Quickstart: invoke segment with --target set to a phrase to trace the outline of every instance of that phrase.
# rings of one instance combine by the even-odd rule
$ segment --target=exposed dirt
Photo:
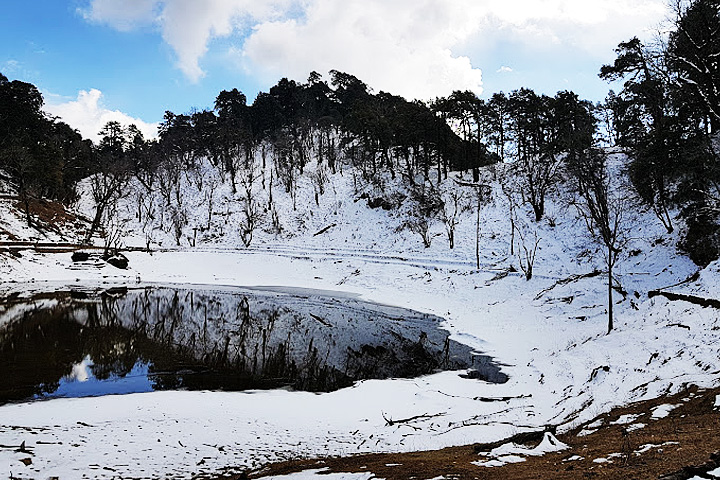
[[[441,477],[448,479],[588,479],[596,478],[621,479],[656,479],[689,466],[706,464],[700,471],[715,469],[716,460],[710,461],[711,456],[720,450],[720,411],[715,405],[720,389],[704,390],[690,387],[681,394],[633,404],[613,411],[557,437],[571,448],[558,453],[547,454],[541,457],[526,457],[526,461],[493,468],[478,466],[472,463],[491,459],[478,453],[490,450],[491,446],[471,445],[434,451],[403,454],[382,454],[314,460],[302,460],[269,465],[257,471],[233,478],[258,478],[295,472],[307,469],[327,469],[327,472],[372,472],[377,478],[394,479],[430,479]],[[662,405],[678,405],[664,418],[652,418],[653,409]],[[593,434],[577,435],[595,422],[603,423]],[[626,415],[638,416],[628,423],[611,424]],[[691,478],[692,474],[682,473],[671,478],[675,480]],[[629,425],[645,424],[645,427],[634,430]]]
[[[34,219],[42,222],[46,224],[53,224],[62,223],[60,224],[74,223],[78,221],[78,217],[67,211],[61,203],[40,199],[31,199],[29,203],[29,210]],[[24,212],[25,207],[22,202],[18,202],[15,207],[19,212]]]

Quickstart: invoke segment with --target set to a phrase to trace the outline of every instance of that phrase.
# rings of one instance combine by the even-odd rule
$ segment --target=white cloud
[[[493,44],[499,40],[512,42],[534,50],[542,50],[559,46],[578,49],[585,53],[596,55],[613,48],[620,42],[636,35],[642,37],[665,19],[667,9],[665,0],[587,0],[580,2],[573,0],[504,0],[500,2],[493,2],[480,14],[483,27],[473,41],[486,48],[492,48]]]
[[[502,66],[495,72],[498,73],[512,73],[513,71],[514,70],[510,67],[506,66]]]
[[[583,55],[602,56],[599,52],[611,53],[616,44],[657,25],[666,13],[665,0],[463,0],[125,0],[91,0],[85,18],[124,29],[149,22],[159,25],[164,40],[175,50],[179,67],[191,81],[198,81],[205,75],[200,63],[215,38],[230,37],[236,43],[231,52],[248,74],[270,85],[283,75],[304,80],[312,69],[321,72],[336,69],[356,75],[376,89],[418,98],[428,98],[449,93],[453,89],[482,90],[481,67],[471,57],[488,59],[497,45],[513,45],[550,55],[547,62],[572,62],[567,57]],[[502,58],[490,68],[503,64]]]
[[[205,74],[198,61],[206,54],[209,41],[214,38],[227,37],[239,29],[249,28],[253,25],[277,18],[292,10],[293,0],[122,0],[91,0],[90,6],[82,12],[85,18],[95,22],[106,23],[120,30],[126,30],[132,26],[153,22],[161,28],[163,40],[172,47],[177,56],[177,67],[193,82],[199,81]]]
[[[135,123],[147,140],[158,136],[158,123],[148,123],[116,110],[110,110],[103,105],[101,91],[94,89],[88,91],[80,91],[76,100],[61,102],[56,102],[54,97],[46,95],[49,100],[45,106],[45,111],[52,116],[58,117],[73,128],[78,130],[84,138],[88,138],[97,144],[100,139],[99,132],[108,121],[116,121],[125,126]]]
[[[107,23],[118,29],[123,31],[130,30],[139,24],[145,24],[152,23],[156,16],[156,9],[158,2],[155,0],[125,0],[121,1],[113,0],[92,0],[91,6],[87,9],[81,9],[80,12],[89,21],[101,23]]]
[[[242,59],[249,72],[260,72],[267,82],[282,76],[304,79],[311,70],[322,72],[335,69],[356,75],[376,89],[397,93],[413,98],[429,99],[435,96],[448,94],[454,89],[468,89],[480,93],[482,82],[481,71],[473,66],[469,58],[452,54],[452,47],[477,28],[476,23],[461,10],[470,2],[454,0],[347,0],[340,2],[333,0],[313,0],[302,19],[271,22],[257,25],[244,44]]]

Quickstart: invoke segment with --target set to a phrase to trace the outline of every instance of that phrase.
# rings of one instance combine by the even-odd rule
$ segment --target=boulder
[[[117,254],[106,259],[107,263],[115,267],[123,270],[128,268],[129,262],[125,256],[121,254]]]

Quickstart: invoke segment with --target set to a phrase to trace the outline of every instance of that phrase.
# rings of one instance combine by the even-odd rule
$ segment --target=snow
[[[647,425],[643,423],[636,423],[629,425],[626,430],[630,433],[631,432],[645,428]]]
[[[638,448],[635,452],[637,454],[642,454],[647,452],[654,448],[660,448],[660,445],[650,444],[645,444]]]
[[[588,239],[583,223],[558,200],[547,203],[556,226],[544,221],[535,225],[528,210],[526,228],[535,228],[541,241],[532,281],[509,269],[519,263],[509,252],[509,223],[504,198],[496,185],[494,202],[482,208],[480,269],[475,266],[475,212],[466,213],[458,227],[455,249],[449,250],[441,223],[433,224],[431,248],[424,249],[419,238],[406,231],[394,232],[402,220],[381,209],[372,210],[354,193],[351,173],[335,174],[316,206],[310,181],[301,177],[296,210],[281,187],[273,191],[284,233],[277,234],[268,227],[258,230],[250,248],[243,247],[236,227],[239,215],[226,184],[217,187],[215,205],[222,213],[191,248],[192,227],[205,222],[204,190],[188,185],[183,188],[189,219],[178,248],[172,234],[154,225],[148,232],[156,252],[126,252],[131,268],[122,271],[101,262],[98,268],[73,264],[69,254],[41,254],[26,249],[20,258],[0,256],[0,294],[49,292],[68,286],[162,285],[177,284],[229,289],[240,287],[271,291],[318,292],[416,310],[442,317],[452,338],[494,358],[511,378],[506,384],[491,384],[463,378],[456,372],[442,372],[419,378],[364,381],[327,395],[284,390],[240,392],[157,392],[89,398],[65,398],[0,406],[0,445],[19,445],[24,441],[34,454],[31,466],[20,462],[26,455],[11,449],[0,449],[0,471],[31,478],[75,478],[87,472],[95,478],[140,477],[185,478],[222,472],[235,473],[290,458],[380,452],[402,452],[497,441],[523,431],[535,431],[556,424],[560,433],[588,422],[614,407],[684,390],[682,385],[717,386],[720,316],[712,310],[659,297],[648,299],[647,291],[682,282],[698,269],[676,250],[677,234],[667,235],[652,213],[636,207],[628,214],[630,236],[626,250],[641,253],[622,257],[616,275],[628,295],[615,294],[616,330],[606,335],[606,284],[603,276],[559,282],[603,266],[599,248]],[[698,280],[672,290],[697,295],[720,295],[720,262],[703,269]],[[134,219],[131,199],[124,200],[126,245],[145,246],[144,224]],[[548,435],[536,449],[512,446],[493,454],[501,458],[537,454],[563,447]],[[43,238],[13,215],[1,215],[0,227],[22,238]],[[384,418],[407,418],[417,415],[428,415],[412,423],[388,425]],[[19,314],[20,306],[0,312],[0,327]],[[670,412],[669,405],[654,411],[655,416]],[[314,234],[333,223],[337,225],[319,236]],[[673,327],[679,320],[690,329]]]
[[[485,461],[471,462],[476,465],[489,468],[500,467],[509,464],[525,462],[527,458],[517,455],[503,455],[491,460]]]
[[[563,451],[569,448],[569,446],[559,441],[551,432],[546,432],[542,441],[537,447],[535,447],[529,455],[543,455],[547,453]]]
[[[491,460],[474,462],[473,463],[479,466],[490,467],[495,467],[504,465],[510,463],[518,463],[524,461],[526,456],[541,456],[547,453],[562,451],[569,448],[567,445],[561,442],[550,432],[545,432],[543,439],[535,448],[529,448],[525,446],[512,443],[508,443],[495,448],[485,455],[492,458]]]
[[[664,418],[668,417],[673,410],[679,406],[677,405],[664,404],[654,408],[652,413],[651,418],[655,420]]]
[[[589,424],[584,428],[588,429],[597,429],[603,426],[604,422],[602,419],[599,419]]]
[[[616,421],[609,423],[612,425],[626,425],[631,423],[638,419],[641,415],[631,414],[626,414],[628,415],[623,415],[619,417]]]
[[[660,445],[652,444],[646,444],[639,447],[634,453],[634,454],[638,456],[647,452],[653,449],[658,449],[659,452],[662,452],[662,447],[667,446],[678,445],[678,442],[666,442]]]

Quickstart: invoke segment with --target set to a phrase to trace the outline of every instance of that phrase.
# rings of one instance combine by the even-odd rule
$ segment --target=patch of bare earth
[[[59,232],[61,229],[74,228],[79,230],[87,227],[87,219],[80,218],[75,214],[67,210],[61,202],[56,202],[43,199],[30,199],[28,206],[29,212],[36,227]],[[25,206],[23,202],[19,201],[14,206],[20,216],[24,216]]]
[[[470,445],[433,451],[398,454],[379,454],[294,461],[268,465],[261,469],[231,478],[259,478],[296,472],[308,469],[322,469],[326,472],[346,472],[350,473],[371,472],[377,478],[405,480],[442,478],[449,479],[629,479],[652,479],[681,480],[691,478],[720,466],[720,457],[715,453],[720,451],[720,412],[715,405],[720,389],[706,390],[690,387],[680,394],[637,403],[612,411],[557,437],[561,441],[569,446],[567,450],[538,457],[527,456],[523,462],[490,468],[473,464],[492,459],[477,452],[489,452],[495,445]],[[534,448],[537,442],[527,445]]]

